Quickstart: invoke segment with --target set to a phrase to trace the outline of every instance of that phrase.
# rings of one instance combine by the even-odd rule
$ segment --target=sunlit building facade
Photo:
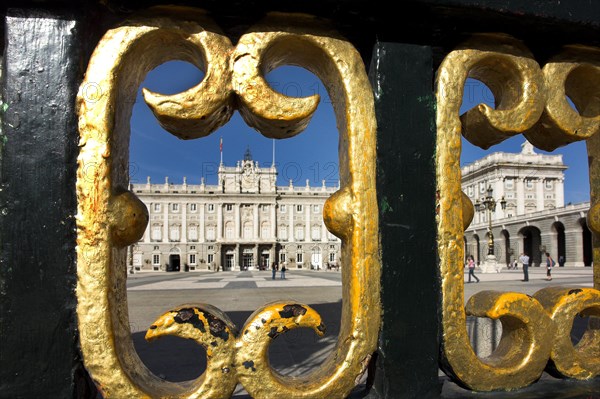
[[[474,204],[481,203],[490,187],[497,204],[495,211],[489,214],[483,210],[476,210],[473,221],[465,233],[465,251],[467,255],[473,255],[478,262],[486,258],[490,215],[495,246],[494,253],[499,263],[508,264],[525,252],[530,256],[534,265],[538,266],[545,263],[544,253],[549,252],[555,260],[563,259],[565,266],[591,266],[593,261],[591,235],[586,222],[587,213],[590,206],[589,202],[565,205],[564,196],[564,172],[567,168],[562,159],[562,155],[537,154],[530,142],[524,142],[520,153],[497,152],[488,155],[462,168],[462,189]],[[506,205],[503,209],[501,201]]]
[[[310,186],[308,180],[305,186],[277,186],[277,170],[275,166],[261,168],[248,151],[235,166],[226,166],[221,162],[218,171],[218,185],[206,185],[203,177],[199,185],[188,184],[185,177],[181,185],[170,183],[168,177],[163,184],[152,183],[148,177],[146,184],[132,184],[130,188],[147,206],[150,219],[143,238],[129,249],[129,264],[133,270],[142,271],[223,270],[268,269],[273,263],[284,264],[289,268],[323,269],[337,267],[340,263],[340,239],[329,233],[324,224],[322,215],[324,202],[338,188],[325,186],[325,182],[319,187]]]

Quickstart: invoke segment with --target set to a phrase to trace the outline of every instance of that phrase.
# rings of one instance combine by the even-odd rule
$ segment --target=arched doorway
[[[169,257],[169,261],[167,265],[167,272],[179,272],[181,268],[181,259],[180,255],[181,251],[178,247],[175,247],[170,250]]]
[[[565,228],[562,222],[556,222],[552,224],[551,228],[553,235],[553,247],[556,251],[556,254],[551,254],[557,258],[555,258],[558,265],[562,267],[567,260],[566,248],[565,235]]]
[[[579,222],[582,228],[582,236],[583,254],[583,258],[584,266],[588,266],[588,267],[592,266],[593,260],[593,256],[592,237],[591,232],[587,226],[587,222],[585,218],[580,218]]]
[[[502,229],[501,234],[504,239],[504,257],[505,263],[508,267],[512,261],[512,256],[511,256],[513,252],[511,247],[510,246],[510,235],[508,231],[507,230],[503,230]]]
[[[539,267],[541,263],[542,256],[540,251],[541,239],[541,232],[537,227],[533,226],[529,226],[522,228],[519,232],[519,237],[521,238],[523,251],[530,257],[530,266],[535,266]]]
[[[481,260],[480,254],[481,256],[480,248],[480,240],[478,235],[476,234],[473,235],[474,245],[474,250],[472,254],[474,257],[474,262],[475,260],[476,264],[480,264],[480,258]]]

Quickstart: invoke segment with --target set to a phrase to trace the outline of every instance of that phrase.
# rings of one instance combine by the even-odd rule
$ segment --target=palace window
[[[264,204],[260,206],[261,210],[264,212],[268,212],[269,209],[269,205],[268,204]]]
[[[207,204],[207,211],[210,212],[214,212],[214,204]]]
[[[320,211],[320,206],[315,204],[315,205],[312,206],[313,210],[313,213],[319,213]]]
[[[303,210],[303,206],[301,205],[297,205],[296,207],[296,211],[298,212],[302,212]]]
[[[286,254],[284,253],[280,253],[280,262],[282,263],[286,261]]]
[[[512,179],[506,179],[505,182],[505,188],[509,189],[513,189],[514,185],[514,180]]]
[[[154,210],[155,212],[159,212],[161,209],[161,204],[159,203],[154,203]]]
[[[227,212],[231,212],[233,209],[233,205],[231,204],[226,204],[226,210]]]
[[[281,225],[279,228],[279,236],[281,240],[286,241],[288,240],[288,227],[284,225]]]
[[[190,211],[192,212],[196,212],[197,208],[197,204],[190,204]]]
[[[268,223],[264,222],[261,226],[261,238],[266,239],[270,238],[270,226]]]
[[[173,203],[172,206],[172,211],[174,212],[178,212],[179,210],[179,204],[177,203]]]
[[[154,246],[153,249],[155,250],[159,250],[159,246]]]
[[[330,254],[329,252],[329,262],[335,262],[335,253],[331,252]]]
[[[215,227],[213,226],[208,226],[206,232],[206,239],[209,241],[215,241]]]
[[[298,253],[297,256],[297,263],[303,263],[303,255],[302,253]]]
[[[197,248],[194,246],[190,246],[190,250],[194,250]]]
[[[296,240],[303,241],[304,239],[304,227],[302,226],[296,226],[295,231],[295,236]]]
[[[471,184],[470,187],[469,185],[467,189],[468,195],[469,197],[473,197],[474,192],[473,187]]]
[[[197,241],[198,239],[198,228],[196,225],[192,225],[189,227],[188,234],[188,239],[191,241]]]
[[[319,226],[312,226],[311,233],[311,237],[313,241],[319,241],[321,238],[321,230]]]
[[[160,225],[153,225],[152,227],[151,236],[151,240],[158,241],[160,241],[162,238],[162,226]]]
[[[281,213],[285,213],[286,211],[286,205],[284,204],[280,205],[279,208]]]
[[[160,254],[153,254],[153,262],[152,260],[153,265],[160,265]]]
[[[545,188],[550,190],[551,189],[553,188],[553,181],[551,180],[545,180]]]
[[[207,261],[209,264],[213,263],[214,259],[214,254],[208,254],[207,257]]]
[[[192,265],[196,265],[196,254],[189,254],[189,263]]]
[[[252,237],[252,225],[250,222],[246,222],[244,223],[243,234],[243,238],[246,239],[251,239]]]
[[[232,239],[234,238],[234,226],[232,222],[227,222],[225,228],[226,238],[231,240]]]
[[[170,228],[170,240],[175,242],[180,241],[180,226],[178,225],[172,225]]]
[[[527,179],[526,178],[525,183],[526,188],[531,189],[533,188],[534,184],[533,185],[533,180],[531,179]]]

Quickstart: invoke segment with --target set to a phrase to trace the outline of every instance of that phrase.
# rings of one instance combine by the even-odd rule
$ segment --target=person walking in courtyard
[[[280,277],[281,279],[285,279],[285,275],[286,269],[285,265],[286,264],[282,265],[281,269],[281,273]]]
[[[469,255],[468,260],[468,266],[469,270],[468,283],[471,283],[471,276],[475,279],[478,284],[480,282],[480,280],[474,273],[475,268],[475,264],[474,259],[472,255]]]
[[[525,253],[522,253],[519,259],[519,260],[523,265],[523,270],[524,278],[522,281],[526,282],[529,281],[528,272],[529,260],[530,260],[529,256]]]
[[[272,279],[275,280],[276,278],[276,264],[274,261],[271,266],[272,272]]]
[[[546,263],[547,275],[547,279],[548,281],[552,280],[551,272],[556,263],[552,258],[548,252],[546,252]]]

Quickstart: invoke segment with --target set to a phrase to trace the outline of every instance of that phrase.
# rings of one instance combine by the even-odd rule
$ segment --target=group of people
[[[271,266],[272,274],[272,279],[275,280],[277,271],[280,271],[280,279],[285,279],[285,273],[287,269],[286,268],[284,263],[281,267],[281,270],[278,263],[273,262]]]
[[[523,265],[523,269],[524,279],[520,281],[526,282],[529,281],[528,269],[529,267],[530,257],[524,251],[519,258],[519,260]],[[548,252],[545,253],[546,259],[546,269],[547,275],[546,279],[549,281],[552,280],[552,274],[551,276],[552,269],[557,264]]]
[[[472,255],[467,256],[467,266],[469,270],[468,281],[466,282],[471,283],[472,276],[477,284],[481,281],[474,273],[476,264]],[[525,282],[529,281],[528,269],[529,267],[530,258],[524,251],[519,258],[519,262],[523,264],[523,273],[524,277],[521,281]],[[556,263],[549,253],[547,252],[545,253],[546,259],[546,269],[547,275],[546,280],[552,280],[552,268],[555,267]],[[513,268],[517,270],[517,262],[516,259]],[[564,260],[561,264],[564,264]]]

